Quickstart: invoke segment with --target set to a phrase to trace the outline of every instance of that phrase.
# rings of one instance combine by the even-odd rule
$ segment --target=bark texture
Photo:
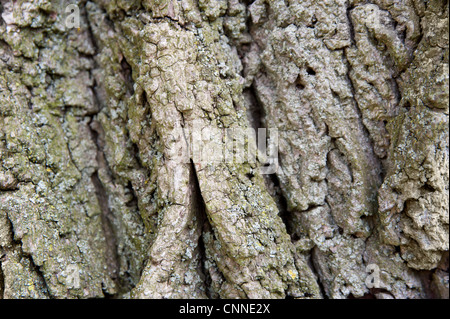
[[[94,1],[0,0],[0,298],[448,298],[449,202],[449,152],[448,148],[449,64],[448,1],[440,0],[301,0],[98,0]],[[203,165],[192,157],[180,164],[173,132],[182,131],[186,138],[193,124],[204,130],[270,127],[279,131],[279,168],[274,175],[261,174],[262,154],[256,162],[224,161]],[[74,3],[80,10],[80,28],[67,28],[65,7]],[[381,270],[378,289],[366,284],[371,264]],[[192,147],[189,137],[185,146]]]

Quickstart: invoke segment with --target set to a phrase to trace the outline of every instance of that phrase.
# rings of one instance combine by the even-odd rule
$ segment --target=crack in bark
[[[118,255],[116,235],[112,224],[112,220],[114,217],[109,206],[109,197],[98,174],[99,169],[105,169],[109,174],[109,168],[107,165],[103,152],[103,143],[99,141],[100,137],[99,132],[95,130],[95,125],[91,122],[89,126],[92,136],[92,138],[97,147],[97,161],[100,168],[95,171],[91,177],[91,180],[95,188],[96,195],[101,211],[101,219],[102,229],[105,237],[106,245],[106,261],[109,274],[119,289],[122,288],[121,278],[119,278],[120,272],[120,264]]]
[[[316,281],[320,289],[321,294],[324,299],[329,299],[329,298],[326,292],[325,287],[322,282],[318,271],[314,263],[313,252],[314,254],[314,246],[311,250],[311,252],[308,259],[308,265],[311,270],[316,277],[317,279]]]
[[[206,294],[211,300],[210,287],[210,282],[208,286],[208,279],[210,279],[207,272],[205,264],[207,258],[206,253],[206,248],[203,239],[205,228],[209,223],[206,211],[206,205],[202,195],[195,165],[192,159],[190,160],[191,170],[191,174],[190,181],[193,185],[193,195],[194,209],[197,210],[196,216],[199,220],[199,224],[201,228],[201,233],[198,240],[197,247],[199,252],[200,264],[201,278],[202,276],[206,287]]]
[[[289,224],[289,219],[288,202],[286,197],[280,185],[279,177],[276,174],[264,175],[265,182],[271,186],[275,192],[274,194],[271,194],[277,204],[279,214],[282,219],[287,231],[292,239],[293,233]],[[258,96],[255,91],[254,83],[245,91],[248,93],[252,103],[249,107],[250,112],[246,112],[251,118],[248,119],[251,125],[256,131],[260,128],[266,128],[264,124],[265,111],[262,105],[258,100]],[[279,164],[281,161],[279,158]]]
[[[0,255],[0,299],[4,299],[4,277],[2,269],[2,261],[1,261],[4,256],[5,255]]]
[[[117,251],[117,245],[114,231],[111,223],[112,214],[109,207],[108,200],[108,196],[106,192],[98,175],[98,170],[91,176],[91,180],[95,188],[95,192],[100,206],[101,212],[102,229],[105,237],[106,245],[106,258],[107,262],[108,270],[112,279],[118,284],[119,270],[119,263]]]
[[[10,243],[10,247],[2,247],[3,249],[4,255],[0,256],[0,292],[3,287],[3,291],[0,295],[2,296],[1,300],[4,296],[5,290],[5,284],[2,269],[2,259],[7,256],[8,252],[15,250],[17,250],[21,258],[24,258],[28,260],[31,270],[35,273],[39,280],[42,285],[44,292],[49,298],[53,298],[51,294],[46,281],[43,273],[40,266],[36,265],[31,254],[24,252],[22,246],[23,244],[21,240],[16,240],[13,235],[15,234],[13,224],[11,220],[6,213],[6,219],[9,225],[11,232],[11,238],[9,238]]]
[[[98,43],[97,45],[96,39],[94,35],[90,19],[89,20],[89,16],[87,12],[87,7],[86,9],[87,2],[85,2],[83,8],[83,14],[86,21],[87,27],[86,29],[88,33],[88,37],[92,43],[94,50],[94,55],[98,54],[99,50],[98,49]]]
[[[351,10],[352,10],[356,7],[352,6],[348,6],[346,10],[346,14],[348,22],[349,28],[349,32],[351,44],[354,45],[356,44],[355,36],[355,32],[353,22],[351,16]]]
[[[126,278],[121,278],[120,273],[120,259],[118,250],[117,235],[114,228],[113,221],[115,217],[111,210],[109,203],[109,195],[99,175],[99,170],[104,170],[108,176],[114,179],[112,171],[107,162],[104,151],[105,143],[103,130],[100,123],[92,117],[88,125],[91,134],[91,138],[97,147],[97,153],[96,157],[99,168],[91,175],[91,181],[94,186],[97,199],[100,206],[102,229],[105,237],[106,245],[106,261],[109,273],[117,288],[116,295],[109,295],[103,290],[105,297],[111,299],[115,298],[120,294],[129,289]],[[94,52],[92,59],[94,64],[93,69],[89,70],[90,76],[93,77],[93,70],[98,68],[97,61],[93,58],[99,53],[99,48],[95,38],[85,3],[83,9],[83,14],[87,22],[87,27],[88,37],[94,48]],[[126,81],[127,91],[130,95],[134,95],[134,83],[132,75],[132,68],[123,56],[121,63],[123,77]],[[106,106],[98,96],[96,80],[94,78],[94,84],[92,88],[94,103],[98,108],[97,113],[92,116],[98,115],[102,109]],[[137,199],[134,191],[132,185],[128,185],[132,198],[131,202],[135,202],[137,208]]]
[[[23,252],[22,248],[20,246],[20,253],[21,251],[23,257],[27,258],[29,260],[31,268],[33,269],[43,285],[43,287],[46,293],[49,298],[53,298],[53,297],[50,293],[47,283],[45,279],[44,274],[39,266],[35,264],[33,259],[31,255],[28,254]]]

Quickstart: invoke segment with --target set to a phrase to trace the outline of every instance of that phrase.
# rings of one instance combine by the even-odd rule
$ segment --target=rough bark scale
[[[101,297],[148,298],[337,298],[360,297],[393,298],[448,298],[448,1],[388,0],[265,1],[221,0],[9,1],[1,0],[0,14],[0,296],[4,298],[76,298]],[[186,130],[195,123],[203,129],[263,127],[279,129],[280,170],[276,174],[262,175],[254,163],[219,163],[203,166],[193,159],[181,165],[174,156],[173,130]],[[81,10],[80,29],[66,28],[64,7],[75,2]],[[381,269],[380,288],[367,288],[367,266],[374,264]]]

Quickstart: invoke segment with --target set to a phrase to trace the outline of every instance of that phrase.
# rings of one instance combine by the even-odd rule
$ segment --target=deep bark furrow
[[[2,268],[2,264],[0,260],[0,299],[4,299],[4,278]],[[1,258],[3,258],[3,256],[0,257]]]
[[[112,215],[110,211],[108,201],[108,197],[105,190],[102,185],[97,172],[95,172],[91,177],[92,182],[95,188],[95,192],[100,206],[101,211],[102,229],[105,237],[106,243],[106,261],[108,269],[110,275],[113,280],[117,281],[120,269],[119,262],[117,255],[117,246],[115,238],[115,234],[112,228],[110,219]]]

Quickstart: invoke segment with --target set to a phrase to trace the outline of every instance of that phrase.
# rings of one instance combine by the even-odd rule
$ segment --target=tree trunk
[[[180,0],[60,0],[0,0],[0,298],[391,298],[448,298],[449,202],[449,154],[448,147],[449,61],[448,0],[386,0]],[[236,136],[250,128],[264,128],[278,136],[278,156],[273,163],[277,170],[267,170],[265,151],[255,149],[255,136]],[[256,161],[239,158],[239,142],[257,154]],[[195,130],[203,134],[199,140],[192,134]],[[210,149],[211,143],[219,141],[217,149]]]

